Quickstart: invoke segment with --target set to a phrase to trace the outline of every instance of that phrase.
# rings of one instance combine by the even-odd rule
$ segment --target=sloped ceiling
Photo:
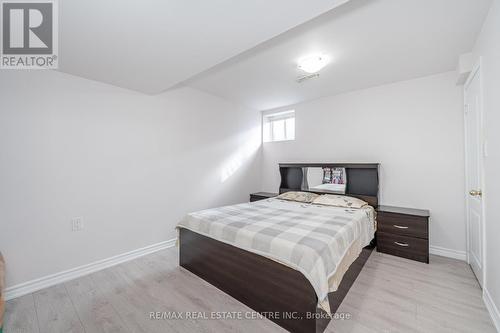
[[[320,97],[397,81],[410,79],[456,69],[459,54],[471,51],[492,0],[352,0],[344,5],[262,44],[187,81],[186,84],[219,96],[262,110],[285,106]],[[321,71],[319,78],[312,79],[299,84],[295,80],[301,73],[296,67],[298,58],[317,51],[329,54],[334,60]]]
[[[60,21],[59,62],[61,71],[72,74],[151,94],[159,93],[181,82],[230,58],[344,3],[349,0],[256,0],[246,1],[224,0],[83,0],[59,0]]]

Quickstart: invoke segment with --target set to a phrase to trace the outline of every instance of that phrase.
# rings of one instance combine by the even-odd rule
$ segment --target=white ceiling
[[[470,52],[492,0],[352,0],[346,4],[262,44],[184,83],[219,96],[262,110],[289,105],[319,97],[456,69],[459,54]],[[300,73],[296,66],[297,59],[314,51],[324,52],[333,57],[333,61],[321,71],[320,77],[299,84],[295,80]]]
[[[349,0],[256,0],[246,1],[224,0],[114,0],[59,0],[60,21],[59,62],[61,71],[76,75],[151,94],[163,91],[189,78],[325,12]]]

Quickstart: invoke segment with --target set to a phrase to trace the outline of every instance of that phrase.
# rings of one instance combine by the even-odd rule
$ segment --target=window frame
[[[290,141],[294,141],[296,136],[295,133],[295,110],[286,110],[274,112],[262,113],[262,142],[265,143],[277,142]],[[275,139],[274,128],[274,123],[283,120],[283,131],[284,139]],[[294,119],[293,138],[287,138],[287,120]],[[269,133],[265,134],[266,128],[266,124],[268,124]]]

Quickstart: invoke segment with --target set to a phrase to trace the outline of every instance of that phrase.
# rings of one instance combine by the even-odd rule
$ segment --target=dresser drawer
[[[264,200],[270,198],[276,197],[278,195],[277,193],[263,192],[256,192],[258,193],[254,193],[250,194],[250,202],[256,202],[254,201]]]
[[[421,238],[428,239],[428,217],[420,217],[407,215],[388,213],[384,212],[380,212],[377,217],[377,230],[381,232],[390,233],[398,235]]]
[[[427,239],[417,238],[382,232],[378,231],[377,234],[377,251],[398,256],[410,259],[428,263],[429,257],[429,244]]]

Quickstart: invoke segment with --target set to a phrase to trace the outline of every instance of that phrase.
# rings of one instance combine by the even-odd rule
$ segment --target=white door
[[[479,65],[471,74],[465,85],[465,120],[466,142],[466,174],[467,240],[467,252],[468,261],[478,280],[481,286],[483,285],[483,273],[484,269],[483,260],[483,245],[484,241],[482,183],[483,136],[482,130],[481,82]]]

